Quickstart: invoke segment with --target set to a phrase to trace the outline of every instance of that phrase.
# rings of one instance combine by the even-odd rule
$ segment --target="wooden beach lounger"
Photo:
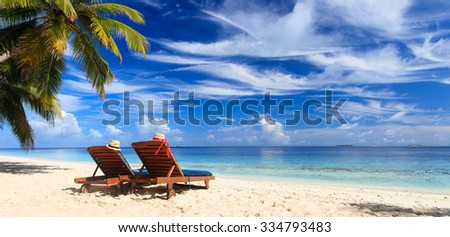
[[[124,158],[120,151],[112,150],[105,146],[94,146],[87,148],[87,150],[97,165],[97,166],[92,176],[88,177],[74,178],[75,183],[83,184],[81,187],[81,192],[85,193],[88,192],[90,187],[107,188],[116,187],[118,191],[122,191],[123,185],[122,187],[123,182],[129,179],[128,175],[129,176],[134,174],[133,171],[126,160]],[[97,172],[100,169],[104,174],[100,176],[96,176]]]
[[[132,146],[141,160],[143,165],[139,173],[130,179],[131,185],[131,193],[135,187],[135,184],[167,184],[167,199],[176,195],[175,191],[173,189],[173,185],[180,182],[190,184],[192,182],[205,182],[205,188],[208,189],[210,180],[214,180],[216,178],[210,172],[206,171],[186,170],[182,170],[171,151],[166,141],[161,141],[153,140],[151,141],[145,141],[132,143]]]

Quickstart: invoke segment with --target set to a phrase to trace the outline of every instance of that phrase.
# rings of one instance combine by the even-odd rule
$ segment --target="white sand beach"
[[[329,184],[320,184],[263,180],[216,175],[216,180],[210,182],[211,186],[209,190],[194,188],[190,190],[183,186],[176,187],[177,196],[165,201],[165,188],[156,186],[130,195],[115,195],[114,191],[100,190],[93,190],[89,193],[85,194],[79,192],[80,185],[73,182],[74,177],[90,176],[96,167],[93,163],[72,163],[16,157],[0,156],[0,181],[2,189],[0,193],[0,217],[43,216],[97,216],[102,217],[117,216],[121,217],[138,216],[211,216],[240,217],[253,216],[276,217],[301,216],[450,216],[450,190],[432,190],[360,187]]]

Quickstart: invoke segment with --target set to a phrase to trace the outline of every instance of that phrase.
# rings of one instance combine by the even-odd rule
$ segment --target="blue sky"
[[[353,0],[329,1],[322,0],[290,1],[174,1],[142,0],[125,3],[145,14],[146,25],[130,24],[149,39],[152,47],[147,58],[127,51],[124,42],[120,42],[123,59],[122,65],[111,53],[103,52],[117,78],[106,90],[108,99],[122,100],[124,91],[130,91],[130,98],[146,102],[153,99],[155,116],[161,118],[161,100],[173,98],[173,92],[180,91],[180,98],[187,98],[188,93],[193,91],[200,100],[216,99],[225,103],[231,100],[261,99],[267,91],[277,100],[290,99],[294,101],[293,106],[287,107],[285,115],[271,114],[278,122],[271,125],[261,119],[255,126],[239,125],[237,120],[249,117],[234,109],[234,117],[221,116],[225,121],[215,127],[204,124],[179,126],[173,122],[173,110],[170,110],[168,124],[157,126],[147,122],[139,124],[138,108],[131,106],[131,124],[102,125],[102,119],[111,118],[101,110],[103,102],[85,79],[80,66],[71,61],[71,52],[67,52],[68,63],[60,96],[64,117],[53,127],[29,112],[30,123],[36,132],[36,147],[82,147],[107,143],[111,139],[119,139],[125,147],[133,141],[150,139],[155,132],[165,133],[172,145],[185,146],[322,145],[351,144],[365,146],[390,146],[416,144],[441,146],[450,144],[450,10],[450,1],[376,0],[363,1]],[[292,117],[293,111],[301,108],[302,103],[309,99],[325,100],[325,90],[332,90],[336,99],[345,98],[349,100],[338,110],[349,124],[339,124],[335,118],[332,124],[307,125],[303,123],[293,126],[284,125],[283,119]],[[1,147],[20,147],[6,126],[0,138]],[[312,116],[323,116],[324,108],[312,108]],[[201,119],[201,108],[195,108],[196,117]],[[181,108],[181,116],[186,117],[187,108]],[[264,116],[262,109],[257,107],[260,118]],[[123,112],[123,106],[114,108]]]

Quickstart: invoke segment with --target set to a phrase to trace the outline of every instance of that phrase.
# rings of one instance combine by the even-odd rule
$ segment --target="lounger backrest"
[[[151,176],[158,177],[175,177],[184,176],[181,169],[172,153],[167,154],[167,146],[161,146],[162,141],[144,141],[142,142],[138,142],[132,143],[132,146],[145,167]]]
[[[113,176],[111,177],[122,175],[132,175],[133,173],[127,161],[123,157],[119,151],[115,151],[104,146],[95,146],[87,148],[87,150],[102,172],[107,176]]]

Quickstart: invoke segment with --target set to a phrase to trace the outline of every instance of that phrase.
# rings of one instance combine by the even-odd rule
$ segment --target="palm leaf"
[[[77,8],[78,14],[78,24],[81,30],[87,35],[93,39],[98,43],[106,47],[110,51],[114,54],[119,57],[121,63],[122,61],[122,56],[120,51],[115,41],[110,32],[103,28],[103,27],[99,22],[97,18],[96,14],[94,10],[85,6]]]
[[[99,4],[87,5],[86,7],[101,15],[124,15],[128,17],[131,20],[136,23],[145,23],[144,17],[141,13],[134,9],[120,4],[106,3],[101,3],[103,4]]]
[[[92,31],[94,35],[99,41],[102,45],[103,45],[114,54],[120,58],[120,62],[122,62],[122,56],[110,32],[106,30],[105,29],[96,18],[92,18],[92,23],[91,25]]]
[[[42,5],[42,2],[44,1],[38,0],[2,0],[0,3],[0,7],[3,8],[26,8],[24,7],[30,8]]]
[[[55,57],[62,57],[67,47],[68,28],[67,25],[68,24],[63,16],[55,17],[51,20],[47,21],[41,25],[41,30],[40,28],[41,35],[47,51],[52,53]]]
[[[0,8],[0,24],[3,28],[17,25],[34,19],[38,16],[39,12],[37,9],[33,8]]]
[[[70,0],[55,0],[51,1],[47,0],[47,2],[53,2],[64,12],[65,16],[69,18],[72,23],[77,17],[77,13],[72,4]]]
[[[23,103],[29,107],[33,112],[37,114],[44,119],[49,123],[54,126],[54,118],[57,116],[62,119],[62,114],[59,102],[59,99],[52,99],[54,100],[48,102],[47,106],[51,108],[48,110],[46,110],[42,101],[37,95],[37,88],[33,87],[28,87],[30,88],[25,88],[21,89],[24,90],[29,93],[28,96],[24,96],[23,101]]]
[[[0,54],[4,54],[7,52],[11,52],[16,45],[18,44],[20,36],[24,35],[25,33],[36,26],[36,20],[32,20],[30,21],[14,25],[6,28],[0,29]]]
[[[87,75],[87,79],[91,81],[93,86],[100,95],[101,98],[105,98],[105,94],[104,85],[112,82],[114,76],[109,67],[107,62],[100,54],[90,40],[88,36],[81,31],[78,27],[74,25],[70,25],[70,28],[75,35],[72,41],[73,50],[75,60],[82,64]]]
[[[129,49],[135,52],[142,53],[145,57],[148,50],[149,50],[150,44],[146,38],[135,30],[125,24],[115,20],[107,18],[102,18],[98,18],[99,23],[103,26],[103,28],[112,33],[114,32],[118,37],[124,37],[127,43]]]
[[[55,101],[51,106],[51,110],[45,110],[37,92],[37,87],[39,84],[37,80],[30,80],[36,78],[32,73],[28,73],[24,74],[15,64],[14,60],[11,58],[9,58],[0,62],[0,79],[2,80],[3,84],[8,86],[13,89],[15,93],[19,96],[24,104],[36,113],[49,122],[53,124],[55,115],[61,115],[59,104]]]
[[[57,57],[51,54],[47,54],[43,59],[41,64],[37,71],[38,73],[36,76],[39,82],[37,88],[37,95],[42,104],[43,109],[50,112],[53,108],[54,104],[58,102],[57,94],[59,89],[62,84],[62,71],[64,70],[65,64],[63,58]]]
[[[37,69],[41,61],[42,55],[46,55],[47,46],[46,46],[42,36],[40,35],[43,30],[43,26],[41,25],[32,29],[26,30],[19,38],[20,43],[16,45],[12,52],[12,56],[17,60],[17,66],[21,68],[26,71],[33,71]]]
[[[7,122],[11,126],[11,130],[18,140],[22,148],[29,149],[34,147],[34,135],[33,130],[27,121],[27,117],[21,100],[19,95],[12,89],[15,87],[11,87],[2,80],[0,83],[0,104],[1,118]]]
[[[19,141],[22,148],[27,149],[34,148],[34,134],[33,130],[29,124],[22,104],[19,104],[18,97],[12,97],[15,95],[7,94],[11,98],[7,100],[2,99],[2,105],[0,105],[3,111],[2,112],[4,118],[10,125],[13,133]],[[13,102],[12,99],[16,99]]]

